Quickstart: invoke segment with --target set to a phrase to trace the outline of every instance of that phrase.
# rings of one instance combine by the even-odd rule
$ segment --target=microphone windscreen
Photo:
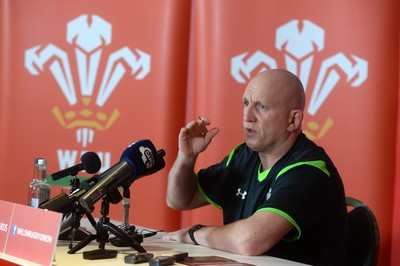
[[[152,142],[146,139],[147,140],[141,140],[134,143],[129,146],[123,153],[120,161],[126,161],[132,166],[133,170],[133,177],[137,178],[138,177],[148,174],[152,169],[154,167],[156,154],[156,150]]]
[[[87,173],[92,174],[96,173],[100,170],[101,166],[101,161],[98,155],[94,152],[85,152],[81,157],[81,162],[83,165]]]

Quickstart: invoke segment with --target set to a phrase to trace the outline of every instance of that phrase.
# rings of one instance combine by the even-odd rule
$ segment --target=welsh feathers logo
[[[84,147],[93,142],[95,132],[109,129],[120,116],[119,108],[115,108],[110,112],[105,112],[103,107],[111,95],[116,89],[118,84],[124,75],[130,75],[137,80],[143,79],[149,74],[151,66],[151,56],[143,51],[126,47],[109,53],[106,47],[112,43],[112,25],[107,21],[96,15],[82,15],[67,23],[66,43],[69,47],[67,52],[53,44],[38,45],[25,51],[25,68],[33,75],[39,75],[44,71],[50,71],[70,107],[69,109],[63,110],[57,105],[52,108],[52,113],[63,128],[76,130],[76,141]],[[71,56],[75,56],[76,65],[70,66]],[[105,64],[105,69],[100,69],[101,64]],[[77,107],[78,102],[84,107]],[[77,72],[77,77],[71,74]]]
[[[346,55],[342,52],[338,52],[330,57],[323,59],[321,65],[316,66],[313,61],[324,48],[325,34],[325,30],[312,22],[307,20],[293,20],[276,29],[275,48],[280,51],[284,58],[286,69],[297,75],[301,79],[305,90],[309,89],[311,69],[317,69],[318,74],[312,89],[311,96],[306,111],[310,116],[314,116],[325,102],[340,80],[345,79],[345,82],[351,87],[358,87],[366,81],[368,74],[368,62],[365,60],[355,55]],[[255,71],[278,68],[276,59],[267,54],[259,50],[251,54],[246,52],[231,58],[231,75],[239,84],[247,83]],[[318,139],[323,137],[326,132],[333,126],[333,119],[328,117],[322,124],[312,121],[308,122],[307,127],[304,131],[311,139]]]

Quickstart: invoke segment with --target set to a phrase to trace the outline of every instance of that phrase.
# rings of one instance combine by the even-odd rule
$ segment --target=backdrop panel
[[[155,228],[166,229],[177,228],[180,220],[179,213],[171,211],[165,204],[166,177],[176,150],[176,135],[184,120],[184,109],[188,53],[190,1],[177,0],[169,1],[140,1],[120,0],[100,1],[2,0],[2,13],[0,66],[2,71],[0,97],[1,112],[0,117],[0,141],[2,145],[0,153],[0,199],[26,204],[27,199],[27,186],[32,177],[33,169],[33,159],[39,155],[48,159],[49,174],[80,162],[80,155],[89,150],[97,152],[102,161],[102,172],[118,162],[123,151],[130,143],[143,139],[151,139],[157,149],[163,149],[167,152],[166,160],[167,166],[158,173],[136,181],[131,186],[131,222]],[[122,207],[118,205],[111,205],[111,218],[122,220]],[[99,208],[95,209],[94,215],[99,216]],[[60,188],[54,188],[53,194],[57,194]]]
[[[394,143],[396,136],[393,126],[396,122],[398,42],[398,3],[392,0],[380,1],[252,1],[233,0],[229,1],[195,1],[195,55],[193,86],[195,100],[194,113],[210,117],[213,124],[221,129],[206,153],[200,157],[198,167],[203,167],[218,161],[243,140],[242,125],[242,94],[249,79],[262,69],[285,68],[299,75],[305,86],[307,99],[306,114],[303,126],[304,132],[311,138],[324,147],[334,160],[343,178],[347,195],[355,197],[366,202],[376,214],[380,226],[382,239],[381,254],[381,264],[386,266],[389,260],[394,170]],[[220,213],[205,209],[186,214],[186,223],[221,223]]]

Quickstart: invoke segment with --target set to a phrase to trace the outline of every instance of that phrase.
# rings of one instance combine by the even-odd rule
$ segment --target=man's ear
[[[301,125],[303,117],[303,112],[300,110],[292,110],[291,112],[290,110],[289,121],[287,129],[289,132],[293,132],[296,131],[301,128]]]

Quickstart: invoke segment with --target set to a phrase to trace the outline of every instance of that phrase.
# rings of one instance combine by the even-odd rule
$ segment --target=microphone
[[[80,186],[75,189],[71,191],[70,195],[65,194],[67,193],[62,193],[56,196],[55,197],[44,202],[39,205],[39,208],[57,212],[63,213],[64,215],[72,211],[76,202],[82,196],[92,187],[99,181],[99,175],[95,175],[91,177],[81,181]]]
[[[70,175],[72,176],[76,176],[77,175],[79,171],[86,170],[87,173],[92,174],[93,174],[99,171],[101,167],[101,162],[99,157],[96,153],[92,152],[85,152],[81,157],[81,163],[65,169],[52,174],[51,176],[54,181]]]
[[[115,165],[99,176],[99,182],[92,187],[88,192],[79,199],[79,202],[84,209],[89,212],[93,211],[93,207],[95,203],[108,193],[111,193],[120,186],[125,187],[129,185],[141,177],[155,173],[165,167],[165,162],[163,157],[166,153],[162,150],[157,152],[153,144],[150,140],[145,139],[133,143],[127,147],[121,156],[120,162]]]
[[[72,211],[75,205],[74,203],[78,201],[78,199],[86,193],[86,190],[82,189],[78,189],[72,193],[68,196],[66,193],[62,193],[51,199],[40,204],[39,207],[41,209],[46,209],[52,211],[58,212],[64,214],[64,215]]]

